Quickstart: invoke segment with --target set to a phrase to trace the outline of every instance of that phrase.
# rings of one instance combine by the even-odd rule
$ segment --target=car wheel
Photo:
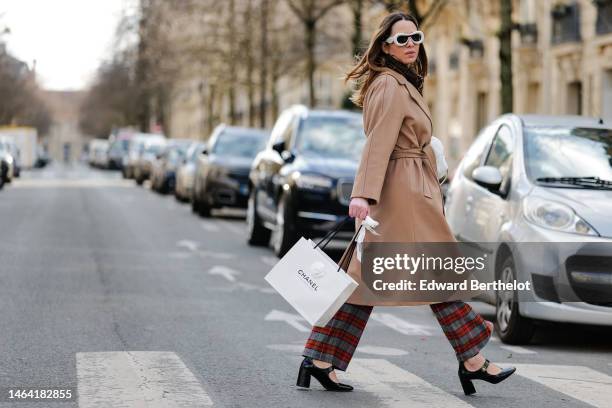
[[[196,196],[195,192],[191,200],[191,204],[192,212],[196,214],[200,213],[199,212],[199,201],[197,198],[197,194]]]
[[[285,255],[290,248],[298,241],[299,237],[293,222],[294,217],[293,216],[291,206],[289,202],[289,196],[284,193],[278,203],[276,218],[276,227],[272,234],[272,243],[274,252],[279,258]]]
[[[500,338],[504,343],[515,344],[524,344],[529,342],[533,335],[535,328],[532,320],[524,317],[520,315],[518,297],[516,290],[508,290],[506,291],[496,291],[496,319],[495,328]],[[507,283],[513,282],[516,278],[516,272],[513,259],[511,255],[506,255],[506,257],[502,262],[497,278],[502,282]]]
[[[246,217],[248,237],[247,241],[249,245],[256,246],[268,246],[270,239],[271,231],[262,225],[256,211],[256,190],[254,187],[249,195],[247,206],[247,212]]]

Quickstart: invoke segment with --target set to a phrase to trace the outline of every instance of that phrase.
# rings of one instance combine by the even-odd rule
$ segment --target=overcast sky
[[[11,30],[10,34],[3,36],[11,53],[31,66],[33,61],[37,61],[37,71],[40,85],[48,89],[81,89],[87,86],[100,62],[109,56],[116,25],[121,15],[126,0],[0,0],[0,26],[8,26]]]

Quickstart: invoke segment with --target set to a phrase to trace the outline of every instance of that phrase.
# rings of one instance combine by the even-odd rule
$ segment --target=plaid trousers
[[[303,356],[330,363],[337,369],[345,371],[354,353],[374,306],[357,305],[345,303],[332,318],[325,327],[314,326],[303,351]],[[492,333],[480,315],[474,312],[469,305],[461,301],[454,301],[432,304],[430,306],[443,330],[443,331],[454,350],[458,361],[464,361],[476,355],[486,344],[490,338]]]

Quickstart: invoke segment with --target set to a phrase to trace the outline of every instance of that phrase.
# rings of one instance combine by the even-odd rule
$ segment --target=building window
[[[538,82],[529,82],[527,89],[526,113],[537,113],[539,109],[540,85]]]
[[[582,83],[579,81],[575,81],[569,83],[567,87],[567,114],[582,115]]]
[[[428,60],[428,73],[433,75],[434,74],[436,73],[436,60],[432,58]]]
[[[612,33],[612,0],[592,0],[597,8],[596,34],[600,35],[605,34]]]
[[[527,23],[519,25],[519,29],[522,45],[533,45],[537,44],[538,36],[538,31],[536,23]]]
[[[608,70],[604,71],[603,75],[602,104],[601,110],[603,118],[612,119],[612,69]]]
[[[478,92],[476,100],[476,109],[475,128],[478,130],[482,129],[486,125],[487,119],[487,107],[488,103],[487,98],[487,92]]]
[[[451,70],[455,70],[458,68],[459,64],[459,55],[458,51],[454,51],[450,54],[449,61],[449,67]]]
[[[580,12],[579,5],[575,1],[569,4],[563,3],[558,3],[553,7],[551,12],[553,21],[552,39],[552,44],[558,44],[570,42],[576,42],[581,41],[580,26]]]

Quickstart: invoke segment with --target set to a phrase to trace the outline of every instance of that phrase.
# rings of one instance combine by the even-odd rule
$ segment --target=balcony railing
[[[594,5],[597,7],[596,34],[601,35],[605,34],[612,33],[612,0],[593,0]]]
[[[553,22],[552,39],[551,37],[552,44],[560,44],[570,42],[577,42],[581,41],[580,24],[580,8],[578,3],[574,2],[569,4],[561,3],[556,4],[551,11]]]

